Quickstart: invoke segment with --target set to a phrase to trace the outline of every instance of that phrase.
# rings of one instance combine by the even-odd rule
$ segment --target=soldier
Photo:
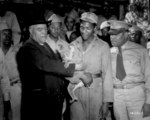
[[[128,28],[129,30],[130,25],[122,21],[118,21],[112,20],[113,21],[109,21],[110,25],[110,29],[109,33],[111,36],[111,42],[114,47],[111,50],[112,68],[113,72],[114,90],[114,113],[117,120],[142,120],[147,118],[150,114],[150,71],[150,62],[148,56],[147,50],[142,46],[133,42],[129,41]]]
[[[143,30],[137,26],[135,25],[134,25],[130,28],[129,29],[130,40],[134,42],[144,46],[145,48],[146,46],[146,40],[143,35]]]
[[[88,73],[92,74],[93,82],[88,86],[84,85],[84,86],[78,89],[76,89],[75,93],[78,99],[78,101],[74,102],[71,106],[71,120],[96,120],[99,116],[99,112],[101,113],[103,112],[102,116],[99,117],[107,117],[108,109],[109,102],[113,102],[113,84],[111,71],[110,56],[110,52],[108,44],[100,39],[95,35],[95,31],[97,23],[97,17],[94,13],[90,12],[85,12],[81,15],[80,22],[80,29],[81,37],[79,37],[71,44],[74,44],[82,54],[82,59],[84,68],[84,72],[88,72]],[[85,79],[85,81],[88,80],[89,79]]]
[[[19,74],[17,67],[16,58],[16,54],[18,50],[18,48],[13,46],[12,33],[11,28],[10,30],[6,23],[5,25],[4,23],[0,25],[1,29],[3,28],[3,30],[1,32],[1,45],[2,53],[1,57],[3,58],[3,62],[2,63],[4,67],[2,68],[6,68],[6,72],[9,80],[9,85],[7,87],[7,92],[5,91],[4,98],[5,116],[7,119],[7,113],[9,113],[9,110],[7,110],[8,106],[9,100],[11,104],[12,118],[12,120],[20,120],[20,113],[21,95],[21,86]],[[7,93],[9,94],[7,96],[6,92]],[[5,107],[6,105],[7,107]]]

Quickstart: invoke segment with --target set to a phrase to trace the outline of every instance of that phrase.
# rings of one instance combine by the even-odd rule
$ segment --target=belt
[[[144,82],[137,82],[139,83],[127,84],[115,84],[112,86],[116,89],[130,89],[140,85],[144,84]]]

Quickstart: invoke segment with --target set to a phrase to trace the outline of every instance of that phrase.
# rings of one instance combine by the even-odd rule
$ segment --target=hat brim
[[[48,24],[48,22],[41,20],[37,21],[31,22],[30,21],[29,26],[41,24]]]
[[[108,33],[111,35],[116,35],[128,30],[124,29],[126,28],[121,28],[119,29],[110,29]]]
[[[92,23],[93,24],[98,24],[96,22],[90,19],[86,18],[80,18],[80,20]]]

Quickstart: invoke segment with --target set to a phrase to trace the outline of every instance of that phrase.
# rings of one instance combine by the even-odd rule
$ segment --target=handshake
[[[70,102],[72,103],[76,101],[77,100],[78,100],[77,96],[75,94],[76,89],[80,88],[84,86],[86,87],[90,87],[90,85],[91,85],[93,81],[91,73],[81,71],[77,71],[79,72],[74,73],[74,77],[70,82],[72,83],[68,85],[68,88],[67,88],[70,95],[72,99]]]

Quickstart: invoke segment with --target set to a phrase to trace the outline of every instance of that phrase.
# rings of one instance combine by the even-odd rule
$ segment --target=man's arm
[[[146,95],[145,104],[143,106],[143,110],[142,108],[143,112],[143,117],[145,117],[150,116],[150,59],[149,59],[147,51],[145,49],[144,53],[142,61],[143,60],[141,63],[144,63],[142,64],[143,70],[143,72],[145,76],[145,97]]]
[[[21,58],[17,60],[23,60],[23,58],[28,58],[26,59],[28,60],[23,62],[27,62],[31,64],[35,65],[35,67],[36,67],[44,72],[50,73],[54,74],[59,75],[70,77],[74,75],[73,74],[75,69],[75,64],[70,64],[68,68],[66,68],[64,67],[64,63],[60,61],[53,59],[53,56],[51,56],[51,57],[44,54],[37,48],[29,46],[30,47],[24,47],[20,49],[18,57],[19,57]]]
[[[102,59],[102,80],[103,84],[102,82],[103,92],[102,96],[103,98],[103,102],[101,108],[100,107],[99,114],[104,118],[106,118],[108,114],[109,107],[109,103],[112,102],[113,102],[113,97],[114,99],[113,92],[113,85],[112,72],[111,59],[109,46],[108,45],[104,45],[102,49],[103,49],[103,52],[101,57]]]
[[[102,58],[102,69],[103,85],[103,102],[113,102],[113,97],[114,99],[113,92],[113,86],[112,71],[111,58],[109,46],[108,45],[104,45],[102,49],[103,49]]]

